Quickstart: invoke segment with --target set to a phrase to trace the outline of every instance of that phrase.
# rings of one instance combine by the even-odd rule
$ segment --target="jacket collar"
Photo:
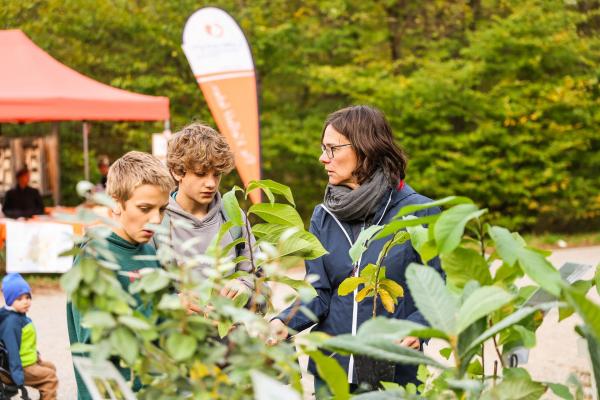
[[[398,185],[396,188],[388,189],[392,192],[390,201],[390,192],[388,191],[385,196],[383,196],[378,207],[377,211],[373,217],[373,221],[377,221],[380,220],[383,214],[388,212],[399,204],[404,200],[411,195],[416,193],[414,189],[404,182],[404,184]]]

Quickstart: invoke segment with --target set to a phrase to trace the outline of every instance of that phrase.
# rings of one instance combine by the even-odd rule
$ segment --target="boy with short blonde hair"
[[[112,229],[111,235],[106,238],[107,248],[115,257],[121,273],[116,276],[124,290],[128,291],[129,285],[139,277],[139,271],[146,268],[161,268],[157,260],[139,259],[139,256],[155,255],[155,249],[146,243],[153,237],[153,232],[148,224],[160,224],[168,203],[169,193],[173,186],[173,181],[168,171],[157,158],[147,153],[133,151],[126,154],[114,162],[109,169],[107,183],[107,194],[111,196],[115,202],[113,213],[116,224]],[[90,343],[90,331],[81,325],[81,315],[75,306],[70,301],[67,305],[67,320],[70,343]],[[78,399],[92,399],[77,371],[75,371],[78,388]],[[144,308],[139,297],[134,296],[138,301],[138,309],[144,313]],[[82,255],[76,259],[75,263],[79,262],[80,258],[89,257],[84,248]],[[117,365],[126,380],[130,371],[120,369]]]

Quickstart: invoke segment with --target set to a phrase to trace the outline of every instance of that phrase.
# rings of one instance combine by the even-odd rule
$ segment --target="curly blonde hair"
[[[154,156],[147,153],[136,151],[130,151],[115,161],[110,167],[108,172],[106,190],[107,194],[119,201],[124,202],[130,198],[136,188],[145,184],[158,186],[164,192],[169,193],[174,186],[174,181],[166,167]]]
[[[167,161],[167,165],[171,173],[178,176],[184,176],[186,171],[199,172],[206,172],[211,169],[224,174],[229,173],[234,167],[234,159],[233,154],[223,136],[214,129],[206,125],[199,123],[193,123],[188,125],[171,137],[168,142]]]

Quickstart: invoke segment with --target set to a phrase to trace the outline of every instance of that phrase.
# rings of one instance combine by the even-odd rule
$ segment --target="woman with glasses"
[[[367,264],[376,262],[383,245],[388,238],[372,242],[357,264],[353,265],[349,255],[350,248],[362,230],[372,225],[382,225],[387,223],[406,205],[428,203],[430,199],[415,192],[405,181],[407,158],[401,148],[394,143],[391,127],[383,114],[377,109],[367,106],[353,106],[333,112],[325,121],[321,141],[322,153],[319,160],[323,165],[329,178],[322,203],[315,208],[310,225],[310,231],[315,234],[329,253],[317,259],[306,262],[306,272],[319,278],[312,284],[319,295],[304,305],[318,318],[313,331],[320,331],[331,335],[356,334],[358,327],[372,316],[373,298],[369,297],[357,303],[354,295],[338,296],[338,287],[345,278],[357,275]],[[405,270],[411,262],[422,263],[418,254],[407,242],[393,248],[385,259],[386,277],[394,280],[404,288],[404,297],[398,298],[398,304],[393,313],[386,311],[379,301],[377,305],[377,315],[391,318],[404,319],[427,325],[426,321],[416,307],[405,281]],[[290,307],[270,322],[279,339],[286,338],[290,331],[298,332],[315,325],[315,321],[303,313],[294,311],[299,309],[298,305]],[[363,382],[359,358],[337,355],[335,357],[347,372],[348,381],[353,389]],[[403,384],[416,381],[416,367],[404,365],[391,366],[394,381]],[[311,361],[308,368],[315,376],[315,389],[318,398],[326,386],[316,372],[315,364]],[[417,337],[406,337],[399,344],[421,350],[423,345]],[[440,212],[433,208],[415,213],[419,216]],[[438,258],[429,261],[429,265],[441,271]]]

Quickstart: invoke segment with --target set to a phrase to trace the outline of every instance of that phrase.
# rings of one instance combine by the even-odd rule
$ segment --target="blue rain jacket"
[[[353,267],[349,253],[351,246],[349,239],[354,243],[364,223],[350,224],[336,220],[322,205],[318,205],[313,212],[310,224],[310,230],[319,240],[329,253],[319,258],[306,261],[306,273],[317,275],[319,279],[312,283],[318,295],[305,305],[318,319],[317,324],[301,311],[288,318],[293,305],[276,317],[287,322],[288,327],[297,331],[302,331],[314,325],[313,330],[335,335],[352,333],[353,323],[358,327],[372,317],[373,297],[368,297],[359,303],[355,303],[353,294],[338,296],[338,288],[342,281],[353,274]],[[378,300],[377,315],[400,319],[405,319],[425,325],[429,325],[416,307],[405,280],[405,270],[411,262],[422,263],[420,257],[409,241],[403,244],[395,247],[389,252],[384,263],[386,267],[386,278],[393,279],[404,288],[404,297],[399,298],[393,315],[386,311]],[[383,196],[371,223],[380,225],[388,223],[404,206],[431,202],[432,200],[415,192],[409,185],[403,185],[400,189],[394,188]],[[371,243],[364,253],[360,262],[360,270],[370,263],[376,263],[379,254],[389,237]],[[394,381],[401,384],[416,382],[416,366],[397,365]],[[349,372],[350,357],[335,355],[339,363],[348,373],[348,382],[355,383],[355,366]],[[435,207],[415,212],[416,217],[440,213],[440,209]],[[438,257],[427,262],[431,266],[442,273]],[[311,360],[309,364],[309,372],[316,374],[315,363]],[[353,317],[355,305],[357,307],[356,318]]]

